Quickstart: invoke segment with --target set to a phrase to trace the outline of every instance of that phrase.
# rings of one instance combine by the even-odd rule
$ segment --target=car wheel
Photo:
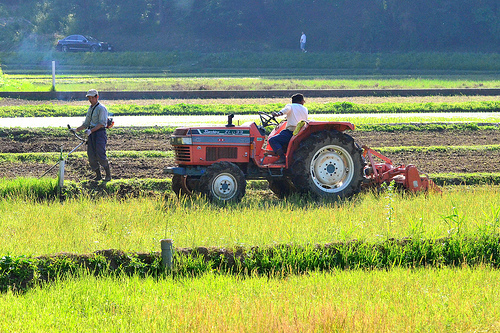
[[[98,47],[94,45],[94,46],[91,47],[90,51],[93,52],[98,52]]]
[[[66,46],[62,46],[62,52],[68,52],[69,50],[70,49]]]

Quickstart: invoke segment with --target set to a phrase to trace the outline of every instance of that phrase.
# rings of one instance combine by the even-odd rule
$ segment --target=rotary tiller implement
[[[399,186],[411,192],[426,192],[430,191],[441,192],[440,188],[426,175],[421,175],[414,165],[403,165],[395,167],[390,159],[383,155],[364,145],[363,146],[363,156],[367,164],[364,170],[365,176],[365,180],[361,187],[366,188],[375,188],[385,183],[389,184],[393,181]],[[375,163],[374,156],[382,160],[385,163]]]

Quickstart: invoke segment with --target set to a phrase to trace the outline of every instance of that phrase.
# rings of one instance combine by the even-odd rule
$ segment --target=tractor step
[[[267,165],[266,167],[268,171],[270,177],[283,177],[283,171],[285,167],[285,165]]]

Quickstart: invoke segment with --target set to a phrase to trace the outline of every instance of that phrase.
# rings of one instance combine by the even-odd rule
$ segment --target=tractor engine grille
[[[188,146],[174,146],[175,157],[177,161],[190,162],[191,157],[190,154],[190,147]]]
[[[236,159],[237,157],[237,147],[207,147],[206,150],[206,160],[209,161],[215,161],[223,158],[226,159]]]

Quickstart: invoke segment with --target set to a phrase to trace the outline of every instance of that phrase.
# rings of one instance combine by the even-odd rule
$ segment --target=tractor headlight
[[[171,144],[174,145],[192,145],[192,138],[190,137],[172,137],[171,140]]]

